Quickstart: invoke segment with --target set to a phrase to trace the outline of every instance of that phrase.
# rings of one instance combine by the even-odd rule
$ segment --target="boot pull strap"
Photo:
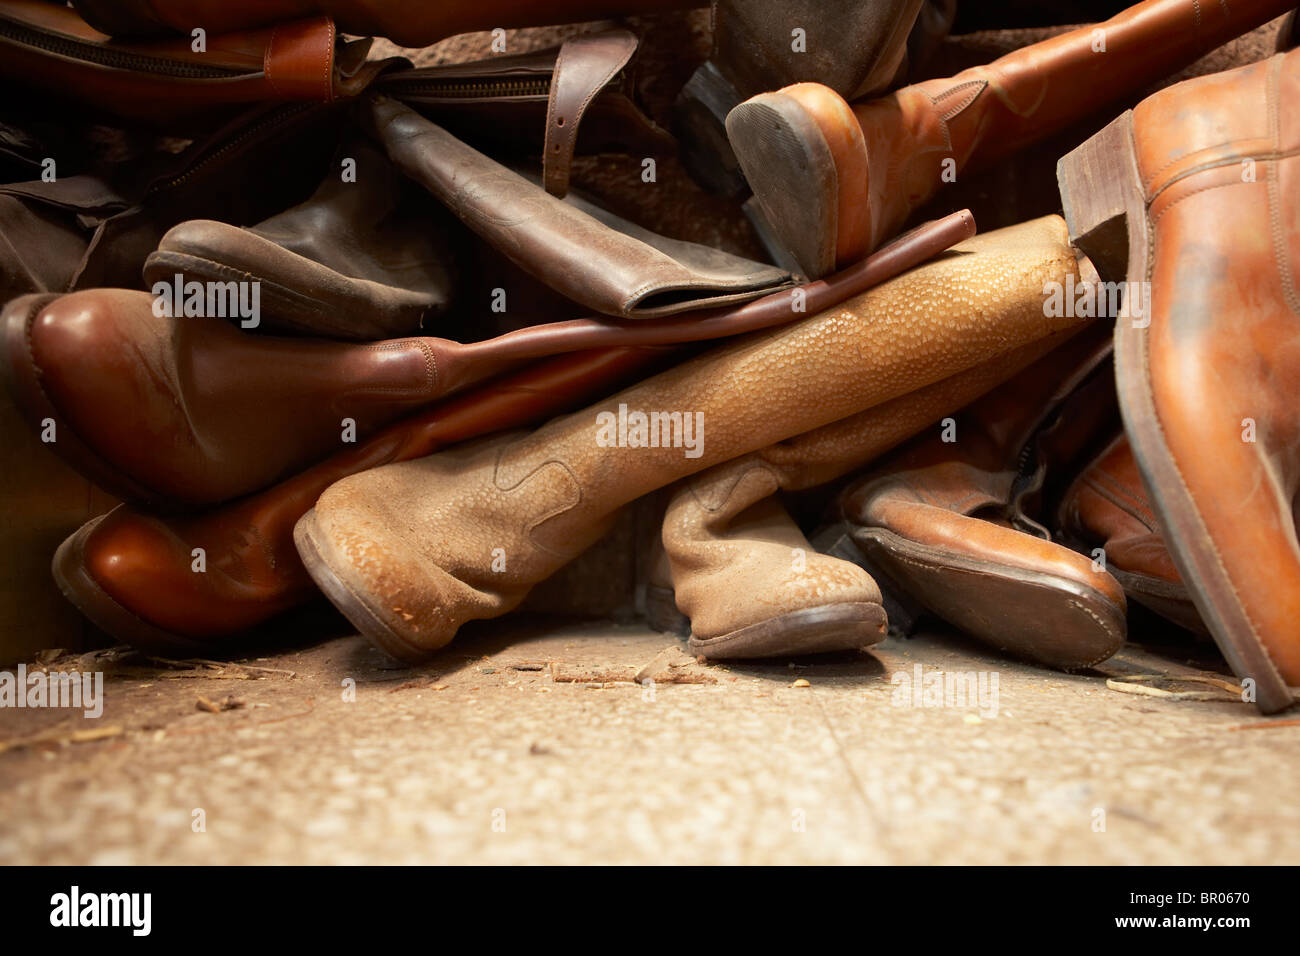
[[[543,179],[547,193],[562,198],[568,193],[571,165],[581,120],[592,100],[627,64],[637,49],[638,41],[635,35],[624,29],[577,36],[565,42],[559,52],[550,86],[543,157]]]

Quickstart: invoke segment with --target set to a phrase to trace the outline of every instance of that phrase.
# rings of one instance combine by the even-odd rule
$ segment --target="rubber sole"
[[[838,177],[831,150],[816,122],[794,98],[778,93],[765,93],[741,103],[728,114],[726,122],[728,137],[752,191],[787,251],[809,279],[818,279],[835,271],[838,229]]]
[[[647,587],[647,622],[657,631],[689,637],[688,644],[690,651],[710,659],[757,659],[800,656],[866,648],[877,644],[887,636],[888,622],[884,608],[877,604],[861,602],[835,604],[797,610],[713,638],[698,638],[691,630],[689,619],[677,609],[672,588],[651,585]]]
[[[1274,713],[1296,704],[1295,694],[1274,665],[1237,597],[1233,583],[1217,559],[1209,532],[1165,439],[1151,386],[1148,330],[1122,318],[1116,322],[1115,352],[1116,378],[1122,415],[1133,452],[1173,559],[1206,626],[1237,676],[1255,681],[1256,704],[1263,713]],[[1058,178],[1071,239],[1097,264],[1103,278],[1142,282],[1148,279],[1153,251],[1151,230],[1137,165],[1132,112],[1127,112],[1059,162]]]
[[[1026,570],[915,542],[881,528],[860,528],[854,538],[868,559],[912,598],[958,628],[1003,651],[1053,668],[1070,671],[1091,667],[1112,656],[1123,644],[1126,632],[1125,610],[1098,591],[1057,575]]]

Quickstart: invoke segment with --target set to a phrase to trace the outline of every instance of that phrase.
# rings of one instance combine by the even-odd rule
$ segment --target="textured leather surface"
[[[514,428],[543,419],[626,382],[666,354],[654,348],[620,348],[558,357],[509,375],[387,427],[375,436],[259,493],[197,515],[161,516],[131,505],[120,506],[83,533],[83,570],[110,599],[140,621],[180,638],[215,644],[307,600],[317,592],[293,547],[293,526],[331,483],[370,468],[427,455],[440,448],[504,428]],[[204,548],[208,573],[192,574],[192,548]],[[128,643],[136,640],[136,631],[114,633]]]
[[[845,516],[861,529],[882,529],[932,552],[936,562],[986,564],[1060,578],[1105,594],[1116,606],[1124,607],[1124,592],[1112,576],[1094,569],[1090,560],[1058,544],[1012,526],[1013,487],[1024,465],[1020,454],[1033,434],[1106,355],[1106,329],[1098,328],[1067,342],[956,416],[954,442],[945,442],[939,432],[906,449],[880,466],[877,472],[845,490],[841,503]]]
[[[350,477],[327,490],[299,532],[309,529],[327,567],[405,647],[405,656],[418,657],[446,644],[466,620],[497,616],[515,607],[530,589],[596,540],[622,505],[688,475],[860,412],[958,373],[1079,321],[1044,316],[1043,287],[1078,271],[1059,216],[970,239],[955,251],[838,306],[782,329],[751,335],[707,353],[618,394],[600,405],[554,420],[534,433],[500,438]],[[692,458],[680,447],[601,447],[597,442],[598,412],[616,412],[621,404],[633,410],[700,413],[704,426],[701,454]],[[493,571],[494,548],[505,565]]]
[[[1184,488],[1194,502],[1200,526],[1185,529],[1223,573],[1252,633],[1239,637],[1259,643],[1287,683],[1300,687],[1300,644],[1295,627],[1300,617],[1300,547],[1296,539],[1295,507],[1300,478],[1300,420],[1294,399],[1300,384],[1300,306],[1294,273],[1300,250],[1300,159],[1300,120],[1293,107],[1300,89],[1300,52],[1292,52],[1249,67],[1183,83],[1148,98],[1134,113],[1136,152],[1154,234],[1149,273],[1154,297],[1145,353],[1157,424]],[[1254,441],[1247,440],[1248,421],[1255,423]],[[1254,160],[1254,177],[1248,179],[1246,161]]]
[[[658,236],[573,196],[563,202],[518,174],[488,158],[397,101],[377,96],[371,104],[370,119],[394,163],[456,213],[463,222],[530,274],[572,299],[602,314],[624,317],[647,317],[748,300],[790,284],[791,276],[783,270],[741,258],[708,247]]]
[[[881,603],[881,595],[873,579],[857,565],[816,552],[775,495],[780,488],[780,477],[761,460],[748,456],[713,467],[683,482],[671,496],[663,521],[662,540],[670,565],[676,607],[689,618],[695,639],[710,639],[799,610],[843,603]]]

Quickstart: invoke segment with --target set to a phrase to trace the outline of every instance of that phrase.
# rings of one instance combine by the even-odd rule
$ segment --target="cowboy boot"
[[[1172,559],[1145,489],[1127,437],[1121,434],[1081,473],[1067,491],[1058,510],[1057,527],[1064,543],[1105,562],[1105,566],[1121,585],[1129,599],[1134,600],[1188,630],[1210,636]]]
[[[683,145],[683,161],[694,178],[712,192],[733,196],[743,195],[748,189],[726,136],[725,117],[732,108],[751,96],[799,82],[818,82],[851,99],[884,91],[901,69],[907,52],[909,35],[924,0],[890,0],[868,3],[851,0],[714,0],[712,11],[714,47],[711,56],[687,81],[674,107],[674,122]],[[930,16],[925,23],[935,29]]]
[[[885,616],[876,582],[853,563],[816,551],[782,505],[775,493],[819,486],[858,469],[948,413],[969,403],[1045,354],[1071,334],[1071,330],[1030,343],[955,376],[743,458],[716,466],[679,484],[673,492],[664,517],[660,546],[654,552],[646,593],[647,620],[657,629],[688,635],[691,651],[713,659],[781,656],[866,647],[879,641],[885,634]]]
[[[392,462],[412,459],[491,432],[538,422],[605,393],[661,362],[672,351],[658,348],[618,348],[558,357],[494,381],[395,424],[352,449],[344,451],[268,489],[198,515],[160,515],[126,504],[85,524],[59,546],[51,568],[63,595],[97,625],[120,641],[161,653],[214,653],[230,645],[235,637],[318,594],[293,545],[293,527],[326,488],[343,477]],[[195,556],[202,554],[202,568],[196,569]]]
[[[693,473],[838,420],[991,359],[1016,345],[1080,322],[1043,309],[1043,285],[1077,277],[1077,264],[1058,216],[1048,218],[975,238],[946,255],[834,308],[787,327],[741,338],[645,381],[594,407],[557,419],[531,434],[506,436],[356,475],[331,487],[294,531],[299,550],[312,578],[361,631],[380,647],[405,660],[421,659],[448,643],[466,620],[500,616],[518,605],[533,585],[549,576],[599,538],[623,505]],[[965,301],[979,302],[975,309],[952,308]]]
[[[393,425],[369,439],[267,489],[198,515],[158,515],[127,504],[85,525],[61,545],[53,563],[54,576],[68,598],[103,630],[128,643],[158,649],[198,651],[229,643],[231,638],[306,600],[317,592],[293,547],[293,526],[332,483],[367,469],[427,455],[440,448],[494,431],[536,423],[597,397],[663,362],[674,351],[652,342],[640,347],[621,346],[564,355],[500,378]],[[809,308],[828,307],[902,272],[970,234],[972,223],[958,216],[952,222],[904,236],[845,273],[804,288]],[[715,322],[740,320],[774,311],[774,303],[761,300],[712,318],[693,316],[688,325],[659,330],[666,342],[714,330]],[[558,324],[566,331],[586,330],[626,342],[630,333],[654,332],[655,322],[638,323],[633,329],[619,329],[591,321]],[[206,573],[194,573],[195,548],[203,553]],[[791,317],[788,299],[778,304],[786,322]],[[517,332],[495,341],[519,341]],[[523,330],[535,338],[544,330]]]
[[[370,340],[416,334],[449,307],[454,293],[456,271],[449,239],[460,228],[449,215],[399,173],[381,152],[362,140],[342,148],[337,158],[353,160],[354,177],[346,180],[337,162],[314,195],[305,202],[247,229],[212,220],[190,220],[170,229],[144,263],[145,285],[172,284],[175,276],[197,282],[259,281],[264,320],[258,328],[274,333],[315,335],[337,339]]]
[[[905,632],[913,629],[922,607],[999,649],[1058,669],[1090,667],[1113,654],[1124,641],[1126,604],[1121,585],[1087,558],[1054,542],[1036,518],[1033,502],[1042,493],[1050,468],[1042,447],[1071,415],[1061,410],[1067,399],[1087,413],[1099,406],[1098,396],[1109,388],[1108,327],[1094,326],[953,418],[943,421],[940,433],[910,447],[843,491],[838,506],[844,526],[818,536],[818,544],[863,564],[898,603],[899,614],[891,607],[891,622]],[[1065,444],[1078,449],[1093,428],[1073,429]]]
[[[862,256],[898,230],[915,209],[963,172],[985,166],[1088,116],[1097,109],[1143,89],[1231,39],[1285,13],[1293,5],[1286,0],[1250,0],[1207,7],[1196,0],[1146,0],[1099,25],[1075,29],[948,78],[925,81],[882,98],[850,104],[831,89],[815,84],[799,84],[755,97],[737,107],[727,118],[728,135],[766,219],[806,276],[818,277]]]
[[[97,29],[115,37],[189,32],[197,26],[215,34],[263,26],[324,14],[334,17],[339,31],[359,36],[385,36],[401,47],[426,47],[455,34],[495,29],[572,23],[706,5],[705,0],[549,0],[545,4],[523,0],[482,0],[476,3],[452,2],[377,2],[370,0],[159,0],[78,0],[72,5],[83,18]]]
[[[1300,419],[1293,397],[1300,378],[1300,337],[1295,272],[1300,256],[1300,205],[1294,197],[1300,168],[1300,115],[1293,106],[1300,87],[1300,50],[1250,66],[1177,84],[1145,100],[1059,163],[1063,202],[1079,241],[1100,253],[1099,269],[1120,270],[1127,256],[1129,296],[1149,295],[1149,309],[1116,325],[1117,384],[1128,436],[1171,553],[1203,619],[1237,675],[1252,682],[1260,710],[1273,713],[1293,704],[1300,681],[1300,557],[1295,518],[1300,476]]]

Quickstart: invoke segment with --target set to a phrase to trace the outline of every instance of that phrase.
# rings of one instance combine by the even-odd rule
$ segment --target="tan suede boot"
[[[353,476],[331,487],[296,528],[295,539],[309,573],[332,601],[376,644],[402,659],[420,659],[446,644],[466,620],[499,616],[517,606],[530,589],[598,539],[621,506],[688,475],[841,419],[954,375],[1031,340],[1082,322],[1044,308],[1044,289],[1079,273],[1061,218],[1053,216],[974,238],[942,257],[834,308],[787,327],[742,338],[621,392],[603,404],[557,419],[532,434],[510,435]]]
[[[1027,367],[1072,334],[1072,330],[1037,340],[943,381],[751,455],[712,468],[678,484],[665,511],[661,544],[653,557],[646,592],[646,615],[653,628],[689,636],[690,650],[713,659],[772,657],[868,647],[885,637],[887,623],[878,586],[866,572],[849,561],[817,552],[790,516],[774,492],[815,487],[856,470],[945,415],[965,405]]]

